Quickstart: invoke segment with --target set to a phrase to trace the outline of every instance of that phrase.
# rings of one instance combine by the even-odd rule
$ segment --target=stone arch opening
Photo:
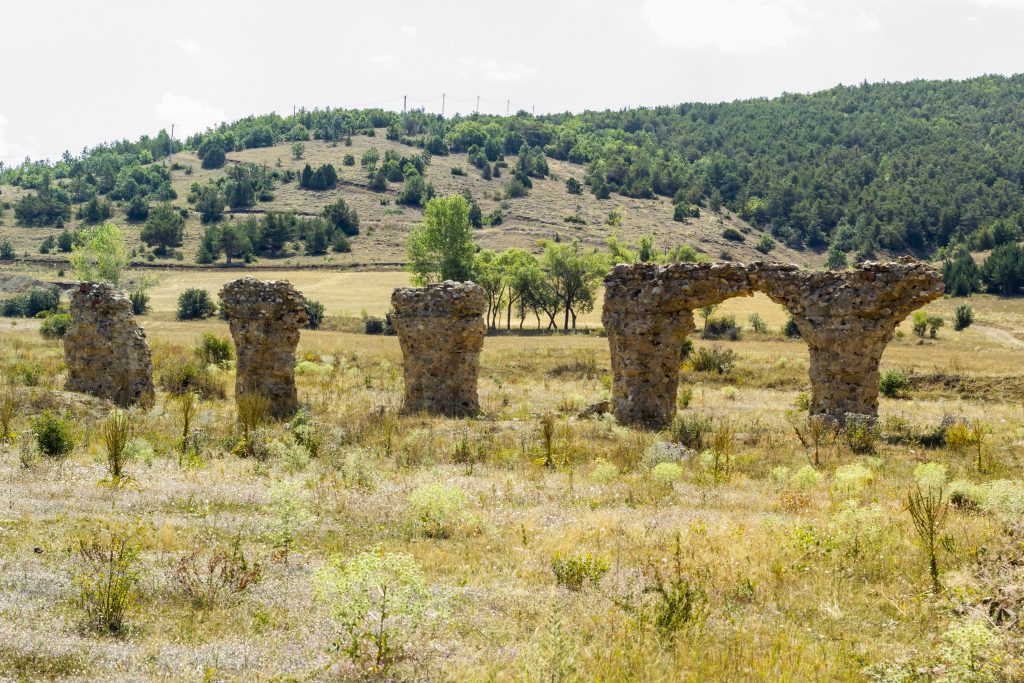
[[[801,271],[797,266],[777,264],[675,264],[667,266],[640,264],[615,266],[606,277],[603,322],[609,341],[613,374],[612,411],[621,423],[661,428],[674,420],[683,339],[695,329],[693,310],[739,296],[749,296],[759,291],[786,308],[793,316],[810,353],[811,414],[823,414],[841,420],[849,413],[876,416],[878,404],[878,370],[881,356],[897,325],[916,309],[944,293],[939,272],[909,257],[886,263],[867,262],[848,272]]]

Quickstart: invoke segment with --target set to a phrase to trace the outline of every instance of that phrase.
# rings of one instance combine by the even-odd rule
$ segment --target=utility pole
[[[506,117],[509,116],[510,104],[510,99],[507,99],[506,108]]]
[[[445,100],[446,94],[442,92],[442,100],[441,115],[442,119],[444,117],[445,105]]]
[[[293,105],[293,118],[295,117],[296,113],[296,105]]]
[[[174,129],[174,125],[172,122],[169,144],[169,151],[168,156],[171,156],[173,153],[173,143]]]
[[[403,108],[402,112],[404,116],[406,113],[406,109],[407,95],[403,95]]]
[[[535,105],[531,105],[531,115],[534,116],[535,116]]]
[[[476,99],[476,113],[479,114],[480,98],[479,94]]]

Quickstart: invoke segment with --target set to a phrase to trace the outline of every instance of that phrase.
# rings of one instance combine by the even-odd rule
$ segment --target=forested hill
[[[308,139],[339,140],[385,128],[387,137],[427,151],[432,156],[469,152],[469,161],[480,169],[512,154],[534,160],[534,167],[512,169],[524,176],[544,175],[544,156],[586,165],[584,190],[600,198],[616,193],[637,198],[664,196],[681,205],[723,206],[792,248],[832,246],[855,257],[870,255],[876,249],[927,253],[957,242],[977,250],[1017,239],[1024,219],[1024,76],[986,76],[964,81],[922,81],[844,86],[812,94],[729,102],[539,116],[522,113],[509,117],[478,116],[445,118],[419,111],[403,114],[380,110],[318,110],[247,118],[189,138],[183,146],[222,161],[225,152]],[[100,146],[77,158],[69,155],[52,166],[31,162],[2,171],[2,181],[35,188],[46,175],[59,178],[85,173],[102,184],[103,168],[91,168],[90,159],[139,156],[151,160],[183,145],[162,135],[156,138]]]

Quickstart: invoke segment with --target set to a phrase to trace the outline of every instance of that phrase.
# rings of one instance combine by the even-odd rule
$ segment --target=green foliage
[[[69,313],[52,313],[44,318],[40,326],[40,333],[44,338],[51,339],[62,339],[66,334],[71,324],[71,317]]]
[[[722,231],[722,237],[728,240],[737,242],[741,242],[745,241],[745,237],[742,232],[732,227],[728,227]]]
[[[580,195],[582,191],[581,184],[575,177],[569,176],[566,181],[566,189],[569,194],[576,195]]]
[[[325,207],[321,215],[326,220],[336,229],[340,230],[345,236],[354,236],[359,234],[359,219],[357,211],[353,208],[348,207],[344,199],[339,197],[337,201]]]
[[[707,601],[707,593],[684,573],[680,538],[677,533],[672,563],[667,574],[653,564],[647,566],[648,580],[642,592],[655,598],[652,608],[654,617],[653,622],[661,639],[669,643],[674,642],[679,632],[686,624],[700,620],[703,616],[704,606]]]
[[[319,329],[323,321],[325,308],[323,304],[317,301],[306,298],[305,301],[305,307],[308,319],[307,328],[314,330]]]
[[[825,264],[827,269],[833,271],[844,271],[848,266],[847,255],[842,251],[834,247],[829,250],[827,259]]]
[[[272,524],[273,545],[281,552],[282,557],[286,559],[296,540],[298,532],[314,518],[309,510],[301,484],[296,481],[280,481],[271,486],[269,491],[270,501],[270,511],[273,519]]]
[[[877,442],[881,435],[876,420],[868,416],[847,415],[843,427],[843,436],[848,446],[854,453],[865,454],[875,452]]]
[[[4,316],[33,318],[38,316],[42,313],[55,312],[59,304],[59,290],[55,287],[32,287],[29,291],[18,294],[4,301],[0,310]]]
[[[26,194],[15,205],[15,216],[19,224],[30,227],[53,226],[60,226],[71,218],[71,204],[66,192],[57,187],[46,186],[35,193]]]
[[[306,164],[301,174],[299,183],[300,187],[315,191],[323,191],[334,188],[337,184],[338,177],[336,170],[332,164],[328,163],[320,166],[314,171],[309,164]]]
[[[836,468],[833,474],[833,482],[832,489],[835,495],[843,499],[855,498],[860,495],[863,491],[874,479],[874,472],[860,463],[847,464]]]
[[[140,235],[141,240],[147,245],[155,247],[157,254],[165,255],[168,249],[178,247],[182,245],[184,234],[185,219],[169,203],[163,203],[150,211]]]
[[[437,483],[429,483],[420,486],[410,494],[408,500],[411,512],[421,532],[431,538],[447,538],[460,528],[475,523],[475,517],[467,510],[467,500],[464,492],[458,487]]]
[[[705,437],[712,429],[711,419],[705,416],[680,414],[673,421],[671,432],[673,441],[693,450],[702,450],[705,444]]]
[[[981,279],[990,292],[1006,295],[1015,294],[1024,284],[1024,250],[1015,242],[996,246],[985,260],[980,269]]]
[[[682,476],[682,469],[677,463],[671,462],[661,462],[651,470],[650,475],[653,480],[664,486],[669,487]]]
[[[77,553],[77,563],[72,572],[72,582],[77,592],[77,603],[85,613],[87,626],[96,631],[108,634],[118,634],[124,629],[126,616],[129,610],[137,601],[138,569],[138,551],[126,538],[115,534],[109,536],[80,541]]]
[[[107,282],[116,286],[120,281],[123,272],[130,261],[123,231],[109,222],[100,226],[86,230],[81,237],[82,243],[75,246],[70,261],[78,280]]]
[[[130,292],[129,296],[132,306],[133,314],[137,316],[145,315],[149,310],[149,304],[150,298],[144,287],[139,287]]]
[[[202,222],[207,223],[219,221],[223,215],[226,200],[215,185],[208,185],[202,188],[195,202],[195,208],[200,214]]]
[[[721,339],[726,339],[732,341],[737,341],[741,335],[741,328],[737,323],[734,316],[722,316],[718,317],[710,317],[706,320],[702,334],[703,338],[716,340]]]
[[[791,476],[788,481],[788,485],[793,489],[799,491],[806,491],[815,488],[821,481],[822,475],[810,465],[804,465]]]
[[[0,240],[0,260],[13,260],[15,256],[14,248],[9,239]]]
[[[109,476],[109,482],[116,488],[125,476],[124,468],[127,459],[130,454],[128,447],[133,431],[129,416],[120,410],[113,410],[102,425],[100,431],[101,439],[106,451],[106,460]]]
[[[883,373],[880,378],[879,389],[882,394],[889,398],[900,398],[910,386],[910,382],[906,375],[901,371],[896,369],[890,369]]]
[[[782,332],[785,337],[789,339],[797,339],[801,337],[801,333],[795,319],[791,316],[787,320],[783,327]]]
[[[721,375],[728,375],[732,370],[738,357],[735,351],[713,345],[708,347],[701,347],[691,355],[690,362],[694,371],[714,373]]]
[[[50,458],[61,459],[67,456],[74,448],[76,441],[72,421],[67,417],[46,409],[31,421],[31,426],[39,451]]]
[[[233,341],[227,336],[219,336],[211,332],[205,332],[193,351],[196,358],[208,365],[224,366],[234,358]]]
[[[967,248],[959,244],[952,252],[952,258],[944,261],[942,268],[942,274],[947,294],[959,297],[969,296],[980,288],[981,272]]]
[[[376,675],[385,676],[410,646],[424,622],[429,601],[428,587],[424,573],[409,554],[366,552],[349,559],[335,554],[327,568],[320,571],[316,577],[319,598],[331,605],[334,617],[343,632],[336,646],[350,661]]]
[[[749,315],[748,320],[752,330],[757,333],[762,334],[766,334],[768,331],[768,325],[761,315],[755,312]]]
[[[90,200],[80,207],[76,213],[76,217],[91,224],[95,224],[113,217],[113,205],[109,200],[100,198],[93,196]]]
[[[469,205],[461,194],[431,199],[427,204],[423,221],[412,228],[407,241],[406,249],[409,262],[407,267],[413,274],[414,281],[418,284],[448,280],[463,281],[471,278],[475,248],[472,238],[472,227],[469,220]]]
[[[962,331],[971,325],[974,321],[974,313],[972,307],[967,304],[962,304],[957,306],[954,313],[954,322],[953,327],[955,331]]]
[[[291,149],[293,159],[298,160],[302,158],[305,152],[305,145],[302,141],[297,141],[292,144]]]
[[[200,288],[189,288],[182,292],[178,297],[177,316],[178,320],[191,320],[210,318],[217,312],[217,308],[208,291]]]
[[[673,220],[679,222],[685,221],[688,218],[696,218],[700,216],[700,210],[698,206],[684,201],[674,203],[673,212]]]
[[[594,589],[598,587],[602,578],[607,574],[609,568],[607,561],[587,553],[588,554],[564,558],[556,554],[551,563],[551,568],[556,580],[556,584],[571,591],[580,592],[588,581]]]

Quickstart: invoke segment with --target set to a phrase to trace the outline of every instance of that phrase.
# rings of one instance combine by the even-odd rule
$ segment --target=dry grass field
[[[762,235],[739,218],[703,208],[701,217],[681,222],[672,221],[673,208],[670,199],[636,199],[614,195],[606,200],[598,200],[588,191],[578,196],[567,194],[564,181],[571,176],[583,181],[585,166],[549,159],[552,176],[535,182],[527,197],[506,199],[503,195],[507,175],[487,181],[469,164],[465,153],[433,157],[425,176],[440,195],[469,191],[477,198],[485,214],[503,206],[504,223],[476,231],[475,240],[481,247],[500,250],[513,245],[539,253],[538,240],[579,238],[586,246],[603,249],[606,239],[616,233],[631,244],[644,235],[654,235],[656,247],[667,249],[686,242],[716,260],[725,252],[741,262],[766,259],[820,266],[825,256],[810,250],[797,252],[779,244],[767,257],[754,249]],[[289,143],[228,153],[228,167],[205,171],[193,152],[176,153],[171,161],[193,171],[173,170],[171,183],[179,196],[173,205],[189,209],[186,197],[193,181],[202,184],[227,172],[232,162],[251,162],[272,169],[301,171],[304,165],[334,164],[340,180],[337,189],[321,192],[300,189],[297,182],[276,183],[273,201],[258,203],[251,212],[291,211],[314,216],[341,197],[360,214],[361,234],[352,240],[352,253],[307,256],[300,251],[279,259],[261,259],[255,266],[285,269],[302,264],[341,268],[394,266],[405,261],[405,242],[409,228],[422,219],[422,208],[397,206],[394,201],[401,184],[391,183],[387,193],[370,191],[365,170],[358,162],[365,149],[394,150],[406,156],[420,151],[386,139],[382,128],[375,137],[353,136],[351,146],[314,140],[306,142],[303,158],[293,159]],[[38,264],[66,260],[66,254],[38,254],[42,240],[61,231],[55,228],[26,228],[18,226],[11,210],[0,215],[0,238],[10,239],[19,258]],[[193,210],[186,224],[182,263],[193,265],[204,227]],[[140,225],[128,223],[120,210],[111,221],[125,229],[130,247],[139,251],[138,263],[145,248],[139,238]],[[0,200],[13,204],[26,191],[5,184]],[[722,232],[729,226],[748,233],[743,243],[723,239]],[[610,211],[622,209],[625,213],[621,227],[613,228],[605,223]],[[342,159],[349,153],[356,158],[355,166],[345,166]],[[564,218],[578,214],[585,224],[567,223]],[[460,166],[467,174],[455,177],[450,170]],[[169,257],[155,261],[174,265],[178,262]],[[242,213],[227,216],[228,220],[245,217]],[[515,155],[506,158],[513,165]]]
[[[224,321],[175,322],[175,297],[188,285],[215,290],[238,271],[154,272],[153,311],[142,319],[153,351],[158,393],[154,409],[128,413],[131,435],[121,478],[112,476],[104,434],[113,412],[105,402],[64,392],[61,342],[42,339],[35,321],[0,320],[0,419],[12,412],[0,453],[0,680],[302,681],[307,680],[599,681],[1021,680],[1024,490],[1022,469],[1024,316],[1017,301],[974,296],[975,325],[959,333],[951,330],[952,310],[965,300],[942,299],[927,308],[948,320],[935,339],[918,340],[905,324],[884,355],[883,370],[900,369],[909,380],[900,398],[883,398],[878,431],[823,434],[816,461],[801,403],[807,390],[807,348],[780,335],[784,312],[762,296],[728,301],[719,313],[735,315],[746,330],[738,342],[695,342],[696,349],[714,346],[737,354],[722,375],[683,365],[679,421],[665,433],[627,429],[606,418],[579,418],[580,409],[609,395],[608,342],[596,333],[567,336],[491,336],[485,341],[479,384],[483,416],[465,421],[401,413],[402,361],[396,337],[307,330],[300,341],[297,380],[304,411],[292,423],[254,423],[234,405],[232,364],[203,368],[204,387],[183,448],[183,401],[161,385],[183,366],[196,364],[193,350],[203,333],[228,334]],[[346,273],[301,270],[276,273],[327,305],[327,317],[385,312],[390,288],[408,281],[403,273]],[[940,585],[932,586],[926,548],[907,509],[910,491],[939,492],[945,516],[932,538]],[[68,416],[75,446],[62,458],[40,453],[32,426],[45,409]],[[123,623],[112,629],[109,617],[112,597],[123,598]],[[752,333],[746,320],[755,311],[769,323],[768,334]],[[939,428],[948,416],[962,417],[970,427]],[[599,310],[585,320],[599,326]]]

